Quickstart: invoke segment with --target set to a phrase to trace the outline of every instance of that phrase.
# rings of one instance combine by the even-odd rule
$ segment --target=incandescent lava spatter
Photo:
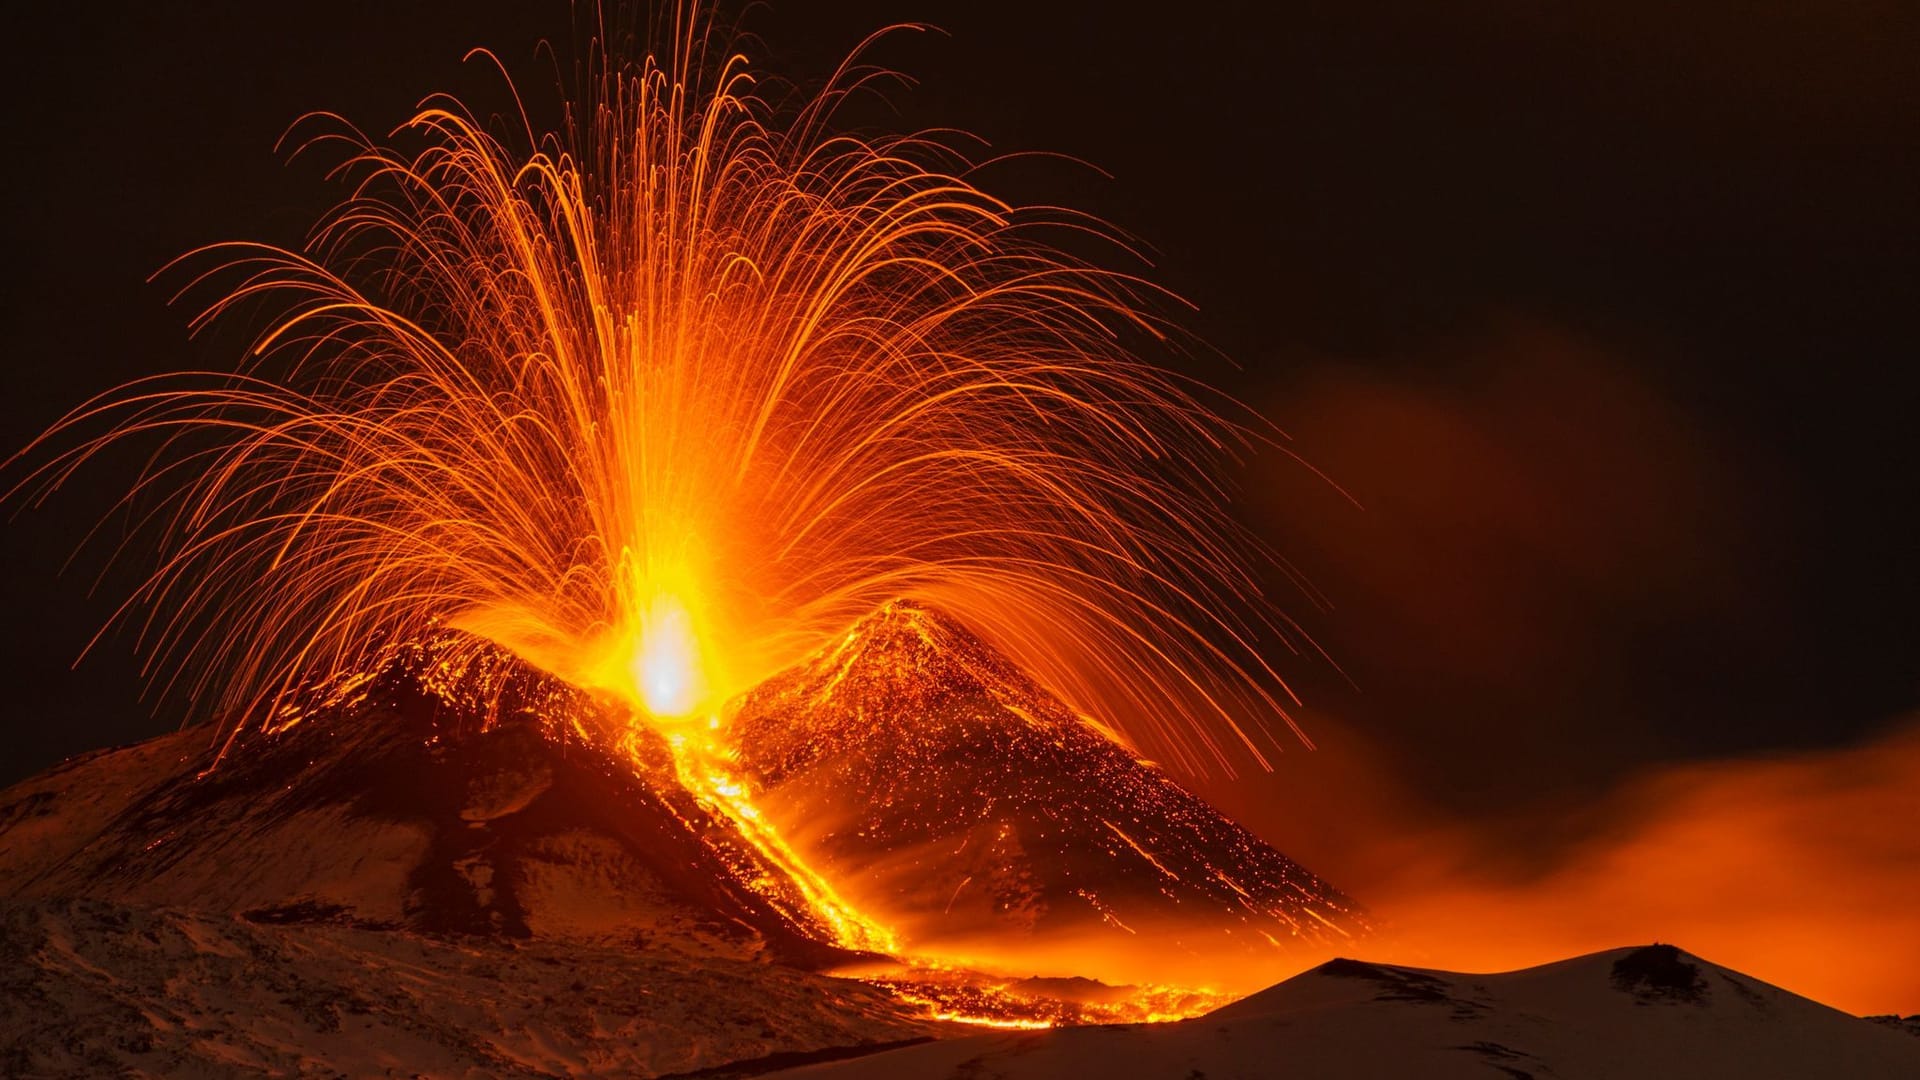
[[[1367,915],[1357,903],[1102,734],[960,624],[925,606],[897,601],[861,622],[835,645],[746,694],[727,723],[740,771],[754,783],[764,811],[870,911],[903,927],[918,945],[950,940],[1157,937],[1188,948],[1215,948],[1224,942],[1252,952],[1312,952],[1368,932]]]

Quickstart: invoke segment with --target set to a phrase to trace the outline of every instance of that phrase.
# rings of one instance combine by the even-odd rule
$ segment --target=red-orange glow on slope
[[[727,765],[754,793],[757,809],[859,908],[892,928],[901,944],[900,956],[926,966],[1027,975],[1077,975],[1130,986],[1161,982],[1249,991],[1364,939],[1371,920],[1357,904],[1095,731],[958,622],[922,605],[899,603],[870,614],[833,645],[746,695],[729,710]],[[1166,1013],[1132,1002],[1134,1018]]]
[[[923,951],[846,897],[803,852],[791,845],[757,803],[752,783],[740,770],[722,738],[719,719],[681,726],[665,734],[677,781],[706,811],[730,823],[757,856],[753,864],[740,866],[739,881],[819,937],[852,951],[879,954],[897,962],[885,972],[865,979],[934,1020],[1004,1029],[1031,1030],[1067,1024],[1167,1022],[1197,1016],[1238,996],[1209,988],[1156,985],[1105,987],[1093,998],[1067,996],[1048,990],[1043,979],[996,977],[978,971],[969,956]],[[1001,954],[1004,948],[988,948],[987,955]],[[633,742],[636,766],[644,768]]]
[[[1369,891],[1389,929],[1370,957],[1461,970],[1505,970],[1624,944],[1664,941],[1835,1007],[1861,1013],[1920,1012],[1920,831],[1920,726],[1910,722],[1876,742],[1845,750],[1672,767],[1632,784],[1604,808],[1619,824],[1535,877],[1501,879],[1490,871],[1505,861],[1483,841],[1463,834],[1409,831],[1402,841],[1406,868]]]

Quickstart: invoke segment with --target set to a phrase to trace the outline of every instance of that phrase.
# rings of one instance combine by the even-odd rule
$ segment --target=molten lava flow
[[[792,920],[816,932],[821,938],[849,950],[895,954],[900,946],[890,931],[852,906],[786,842],[754,803],[748,781],[735,770],[718,715],[701,713],[712,680],[706,658],[713,652],[705,647],[686,602],[676,593],[658,592],[627,620],[633,628],[626,663],[598,676],[603,688],[641,708],[629,725],[643,725],[665,738],[677,782],[708,812],[728,821],[757,857],[752,866],[738,865],[743,884],[760,894]],[[637,727],[630,726],[623,741],[636,767],[640,767]]]
[[[1071,1025],[1172,1022],[1206,1014],[1232,1001],[1237,996],[1213,990],[1151,985],[1110,987],[1084,980],[1016,979],[998,977],[961,967],[938,967],[919,963],[900,970],[860,974],[861,980],[884,989],[901,1001],[921,1007],[931,1019],[992,1028],[1027,1030]]]
[[[741,881],[790,918],[844,949],[887,956],[900,966],[886,974],[863,979],[936,1020],[1008,1029],[1041,1029],[1065,1024],[1162,1022],[1189,1018],[1219,1007],[1233,997],[1214,990],[1164,986],[1123,987],[1103,1001],[1078,1001],[1022,987],[1020,980],[988,975],[942,960],[919,955],[891,929],[851,903],[803,855],[781,837],[780,831],[754,803],[752,790],[723,744],[718,719],[680,727],[666,734],[678,781],[708,811],[731,823],[756,854],[761,874],[744,874]]]
[[[758,878],[744,882],[798,922],[824,930],[828,941],[850,950],[898,955],[902,948],[892,932],[848,903],[807,861],[788,844],[754,804],[746,781],[733,771],[726,750],[717,737],[719,722],[716,718],[700,728],[674,730],[665,734],[679,783],[698,800],[702,807],[732,823],[766,865],[784,876],[779,879]],[[797,894],[804,906],[796,910],[783,900],[791,892]]]

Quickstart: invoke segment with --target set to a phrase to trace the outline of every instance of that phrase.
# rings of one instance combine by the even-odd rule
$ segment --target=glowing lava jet
[[[706,692],[699,645],[685,607],[673,596],[659,596],[650,602],[644,615],[629,671],[641,704],[649,715],[660,718],[686,717],[696,709]]]

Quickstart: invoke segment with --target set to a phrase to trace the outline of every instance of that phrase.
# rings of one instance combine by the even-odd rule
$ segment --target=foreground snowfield
[[[1337,960],[1191,1022],[980,1034],[915,1019],[875,987],[762,962],[575,941],[518,941],[357,927],[298,912],[250,917],[83,901],[0,901],[0,1074],[11,1077],[308,1075],[465,1077],[660,1076],[1011,1080],[1310,1078],[1901,1078],[1920,1077],[1920,1036],[1841,1013],[1663,945],[1615,950],[1507,974],[1467,975]]]
[[[854,1080],[905,1077],[1023,1080],[1027,1078],[1173,1078],[1227,1080],[1275,1077],[1336,1078],[1567,1078],[1694,1078],[1908,1080],[1920,1076],[1920,1038],[1894,1027],[1858,1019],[1664,945],[1613,950],[1510,973],[1471,975],[1336,960],[1203,1017],[1175,1024],[1113,1026],[983,1035],[878,1053],[858,1060],[781,1072],[780,1077]]]
[[[754,961],[579,942],[499,941],[316,924],[258,924],[238,916],[121,907],[96,900],[0,903],[0,1074],[8,1077],[306,1075],[389,1076],[657,1076],[759,1057],[928,1037],[937,1027],[908,1018],[886,994],[867,985]]]

